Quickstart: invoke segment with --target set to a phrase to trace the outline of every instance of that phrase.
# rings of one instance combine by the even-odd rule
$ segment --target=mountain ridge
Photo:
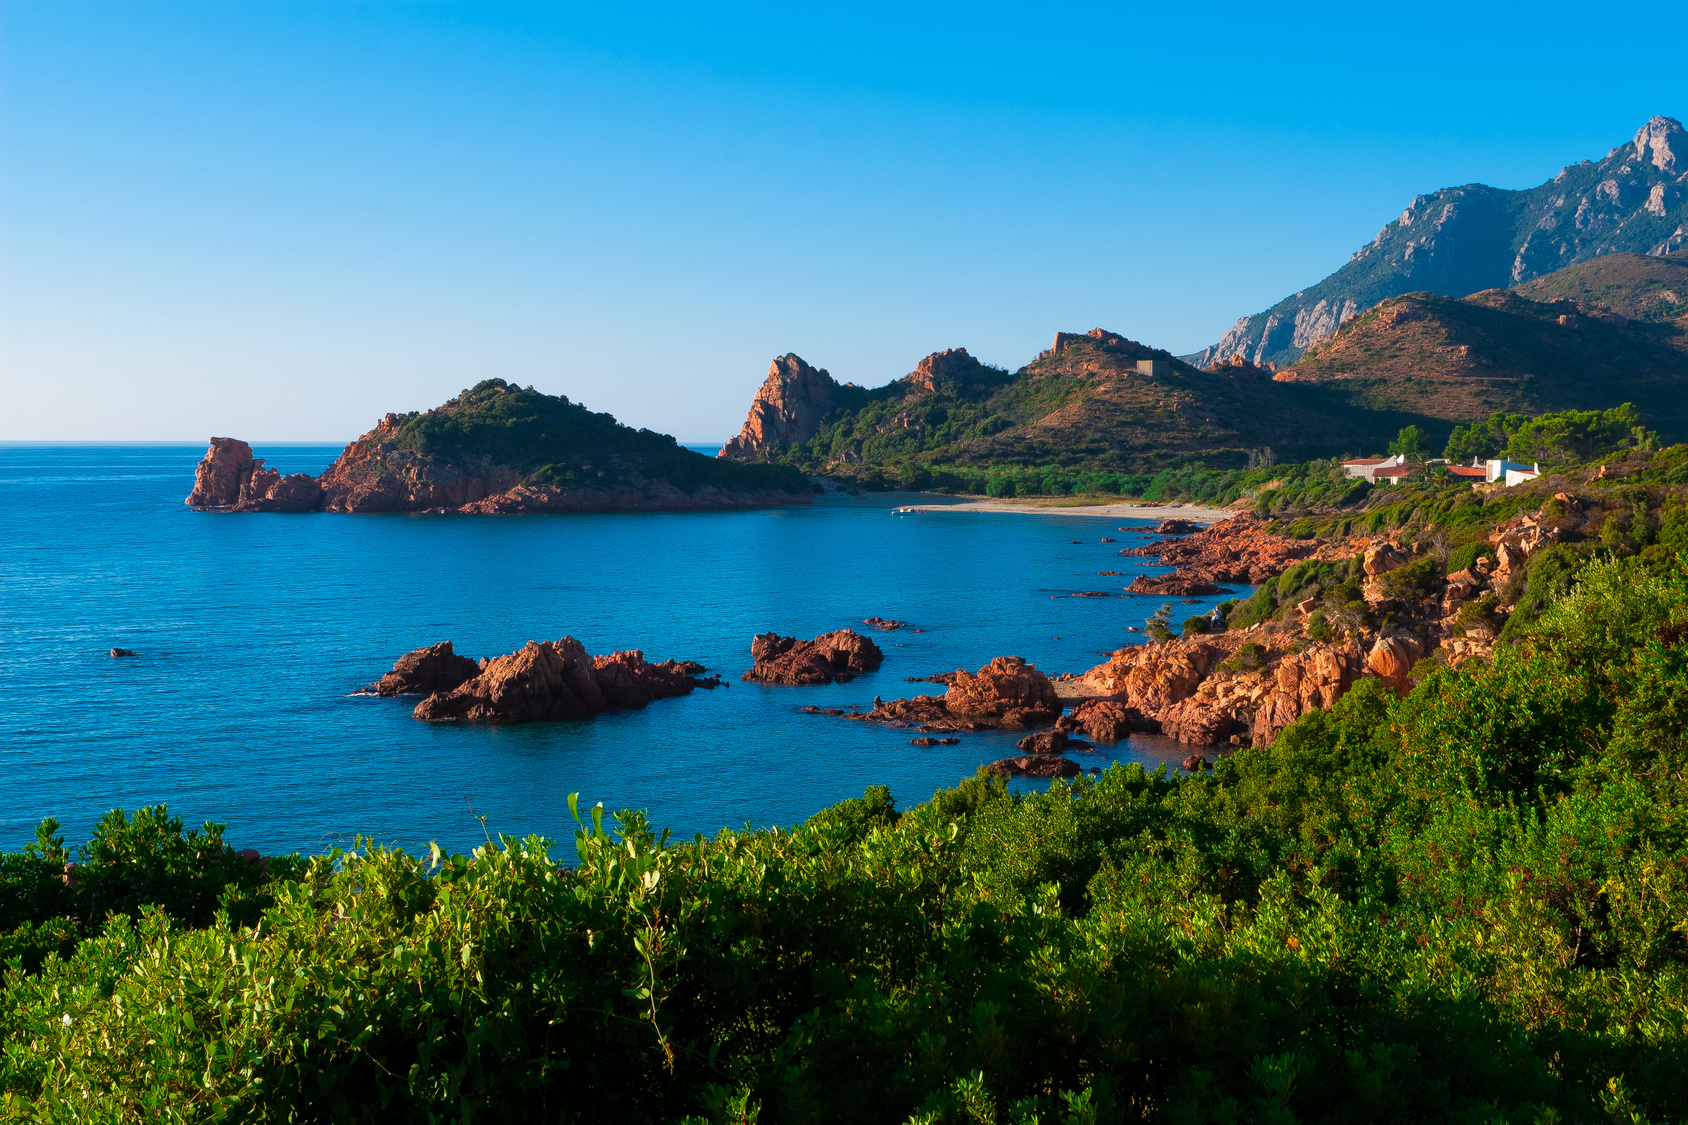
[[[1421,290],[1459,298],[1487,289],[1511,287],[1572,265],[1618,251],[1659,257],[1688,246],[1688,130],[1675,118],[1656,116],[1640,127],[1632,140],[1612,148],[1602,160],[1568,165],[1544,185],[1516,191],[1472,183],[1421,195],[1334,273],[1259,313],[1241,318],[1214,346],[1179,357],[1201,368],[1239,356],[1252,363],[1288,365],[1346,321],[1388,298]]]

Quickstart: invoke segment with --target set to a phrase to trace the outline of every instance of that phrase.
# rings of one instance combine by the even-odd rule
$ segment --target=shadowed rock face
[[[212,437],[207,453],[196,468],[194,488],[183,503],[196,507],[221,507],[232,506],[238,501],[243,487],[251,476],[254,460],[250,444],[237,439]]]
[[[816,369],[794,354],[789,353],[771,361],[767,379],[757,393],[740,434],[726,443],[717,456],[724,459],[744,461],[771,461],[788,446],[808,440],[815,434],[839,384],[823,369]]]
[[[1002,759],[991,763],[985,769],[1007,777],[1056,778],[1072,777],[1081,772],[1080,766],[1070,759],[1056,755],[1037,754]]]
[[[740,678],[746,681],[794,685],[815,685],[835,682],[847,682],[856,676],[877,669],[882,663],[883,653],[873,641],[849,629],[819,635],[810,641],[770,633],[758,635],[752,642],[753,667]]]
[[[1082,701],[1067,715],[1062,716],[1056,723],[1057,730],[1068,732],[1083,731],[1099,741],[1113,743],[1124,739],[1134,732],[1160,733],[1160,724],[1136,708],[1114,700],[1087,699]]]
[[[320,505],[322,489],[317,480],[307,474],[282,475],[265,467],[263,459],[255,459],[248,443],[235,439],[213,437],[205,456],[196,469],[194,489],[183,503],[200,508],[222,508],[237,511],[312,511]]]
[[[430,695],[436,692],[450,692],[480,673],[477,661],[454,654],[452,642],[446,641],[407,653],[396,661],[391,671],[364,690],[370,693],[385,696],[413,694]]]

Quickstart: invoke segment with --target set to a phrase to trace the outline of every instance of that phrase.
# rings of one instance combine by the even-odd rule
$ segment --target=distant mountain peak
[[[1673,118],[1662,116],[1654,116],[1637,131],[1633,143],[1634,159],[1645,160],[1651,151],[1651,165],[1668,174],[1677,172],[1680,157],[1688,154],[1688,134],[1681,122]]]
[[[1588,159],[1565,167],[1548,183],[1518,192],[1477,183],[1421,194],[1333,274],[1260,313],[1242,318],[1212,347],[1182,358],[1202,368],[1238,356],[1252,363],[1290,364],[1346,321],[1385,299],[1420,290],[1457,298],[1487,289],[1510,287],[1602,255],[1619,252],[1661,256],[1688,246],[1688,132],[1677,118],[1652,116],[1629,141],[1612,149],[1597,163]]]

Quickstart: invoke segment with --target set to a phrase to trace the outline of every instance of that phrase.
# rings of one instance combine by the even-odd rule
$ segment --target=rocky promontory
[[[193,507],[241,512],[445,512],[495,514],[746,509],[809,503],[813,491],[803,474],[784,466],[743,464],[706,457],[681,446],[670,436],[632,429],[560,396],[546,395],[494,379],[483,382],[427,413],[386,414],[373,429],[349,444],[320,478],[298,473],[284,476],[264,466],[244,440],[213,437],[185,503]]]

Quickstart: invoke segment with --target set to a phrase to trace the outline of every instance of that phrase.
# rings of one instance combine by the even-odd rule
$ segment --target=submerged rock
[[[875,670],[882,664],[883,652],[871,640],[849,629],[819,635],[811,640],[784,637],[772,632],[759,635],[752,642],[753,667],[740,678],[746,681],[795,685],[814,685],[850,681],[858,675]]]

